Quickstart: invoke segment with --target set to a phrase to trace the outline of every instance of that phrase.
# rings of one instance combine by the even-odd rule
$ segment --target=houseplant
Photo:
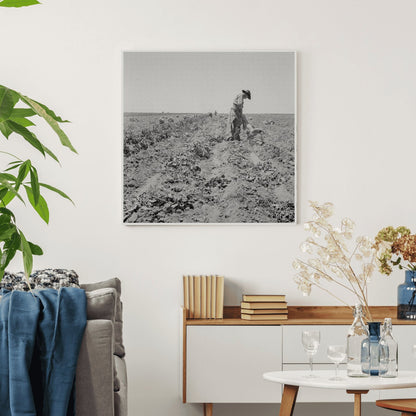
[[[375,242],[374,246],[377,252],[377,259],[379,270],[382,274],[389,275],[392,273],[394,266],[401,270],[405,270],[405,282],[398,286],[397,317],[400,319],[416,320],[416,304],[415,300],[416,296],[416,235],[411,233],[409,228],[402,226],[396,228],[389,226],[380,230],[375,238]]]
[[[17,219],[10,206],[11,202],[17,199],[24,203],[24,197],[22,192],[24,188],[26,199],[44,221],[49,223],[49,209],[46,201],[41,193],[41,189],[47,189],[56,193],[65,198],[71,200],[64,192],[46,183],[40,182],[36,168],[30,159],[24,160],[4,150],[0,150],[0,153],[12,158],[7,168],[0,172],[0,281],[3,276],[6,268],[18,251],[22,251],[24,268],[26,279],[30,275],[33,265],[33,255],[42,255],[43,251],[39,246],[27,240],[23,232],[17,225]],[[28,128],[35,125],[32,118],[37,116],[45,120],[57,135],[61,144],[76,153],[75,149],[67,136],[61,128],[60,124],[68,121],[62,119],[46,106],[10,88],[0,85],[0,132],[7,140],[13,134],[18,135],[45,157],[49,156],[59,163],[57,156]],[[39,4],[38,0],[4,0],[0,2],[0,7],[21,7]]]
[[[6,268],[18,251],[22,251],[25,276],[29,276],[32,270],[33,260],[32,256],[44,254],[39,246],[28,241],[23,232],[18,226],[17,219],[10,206],[11,202],[17,199],[24,203],[23,189],[26,199],[43,220],[47,223],[49,222],[49,209],[45,199],[41,193],[41,189],[47,189],[56,193],[65,198],[71,200],[64,192],[52,186],[40,181],[36,168],[30,159],[24,160],[17,156],[5,151],[0,151],[12,159],[7,168],[0,172],[0,281]],[[44,156],[49,156],[59,163],[57,156],[41,141],[29,127],[34,126],[33,117],[37,116],[43,118],[57,134],[62,145],[76,152],[69,139],[60,127],[60,123],[66,122],[46,106],[16,91],[0,85],[0,132],[7,140],[13,133],[19,136]]]

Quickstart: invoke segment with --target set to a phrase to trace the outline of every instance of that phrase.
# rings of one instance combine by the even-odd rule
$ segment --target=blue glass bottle
[[[379,374],[380,354],[379,350],[380,332],[380,322],[368,322],[369,332],[369,338],[362,341],[362,371],[366,374],[373,376],[378,376]]]
[[[400,319],[412,320],[416,320],[416,298],[415,300],[416,292],[416,272],[412,271],[406,270],[405,275],[405,283],[398,285],[398,297],[397,318]]]

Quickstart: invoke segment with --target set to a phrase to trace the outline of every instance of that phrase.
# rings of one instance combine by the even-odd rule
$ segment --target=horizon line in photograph
[[[296,66],[295,52],[272,52],[124,52],[124,113],[170,113],[177,114],[196,113],[201,114],[215,112],[222,114],[228,113],[234,99],[243,90],[251,90],[251,100],[245,100],[245,114],[294,114],[296,110],[295,84]]]
[[[157,112],[124,112],[124,116],[143,115],[153,115],[157,114],[164,115],[186,115],[193,114],[197,115],[214,114],[215,110],[214,111],[200,112],[163,112],[165,111]],[[268,113],[264,112],[260,113],[249,112],[249,113],[245,112],[246,116],[255,115],[295,115],[295,113]],[[228,117],[229,112],[215,112],[219,115],[227,115]]]

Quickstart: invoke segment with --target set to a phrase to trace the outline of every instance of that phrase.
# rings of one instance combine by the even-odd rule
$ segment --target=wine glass
[[[331,377],[329,380],[339,381],[344,379],[338,375],[338,368],[340,363],[346,359],[346,349],[344,345],[330,345],[327,349],[327,355],[330,360],[335,364],[335,377]]]
[[[313,356],[317,353],[320,342],[320,332],[315,330],[316,331],[302,331],[302,344],[305,351],[309,359],[310,371],[309,375],[306,377],[317,377],[313,373]]]

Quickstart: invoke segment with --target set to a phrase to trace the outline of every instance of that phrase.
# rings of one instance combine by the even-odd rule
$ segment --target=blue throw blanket
[[[59,291],[52,289],[40,289],[33,292],[11,291],[1,290],[0,311],[0,416],[75,416],[74,389],[74,381],[79,351],[86,323],[86,301],[85,292],[81,289],[63,287]]]

